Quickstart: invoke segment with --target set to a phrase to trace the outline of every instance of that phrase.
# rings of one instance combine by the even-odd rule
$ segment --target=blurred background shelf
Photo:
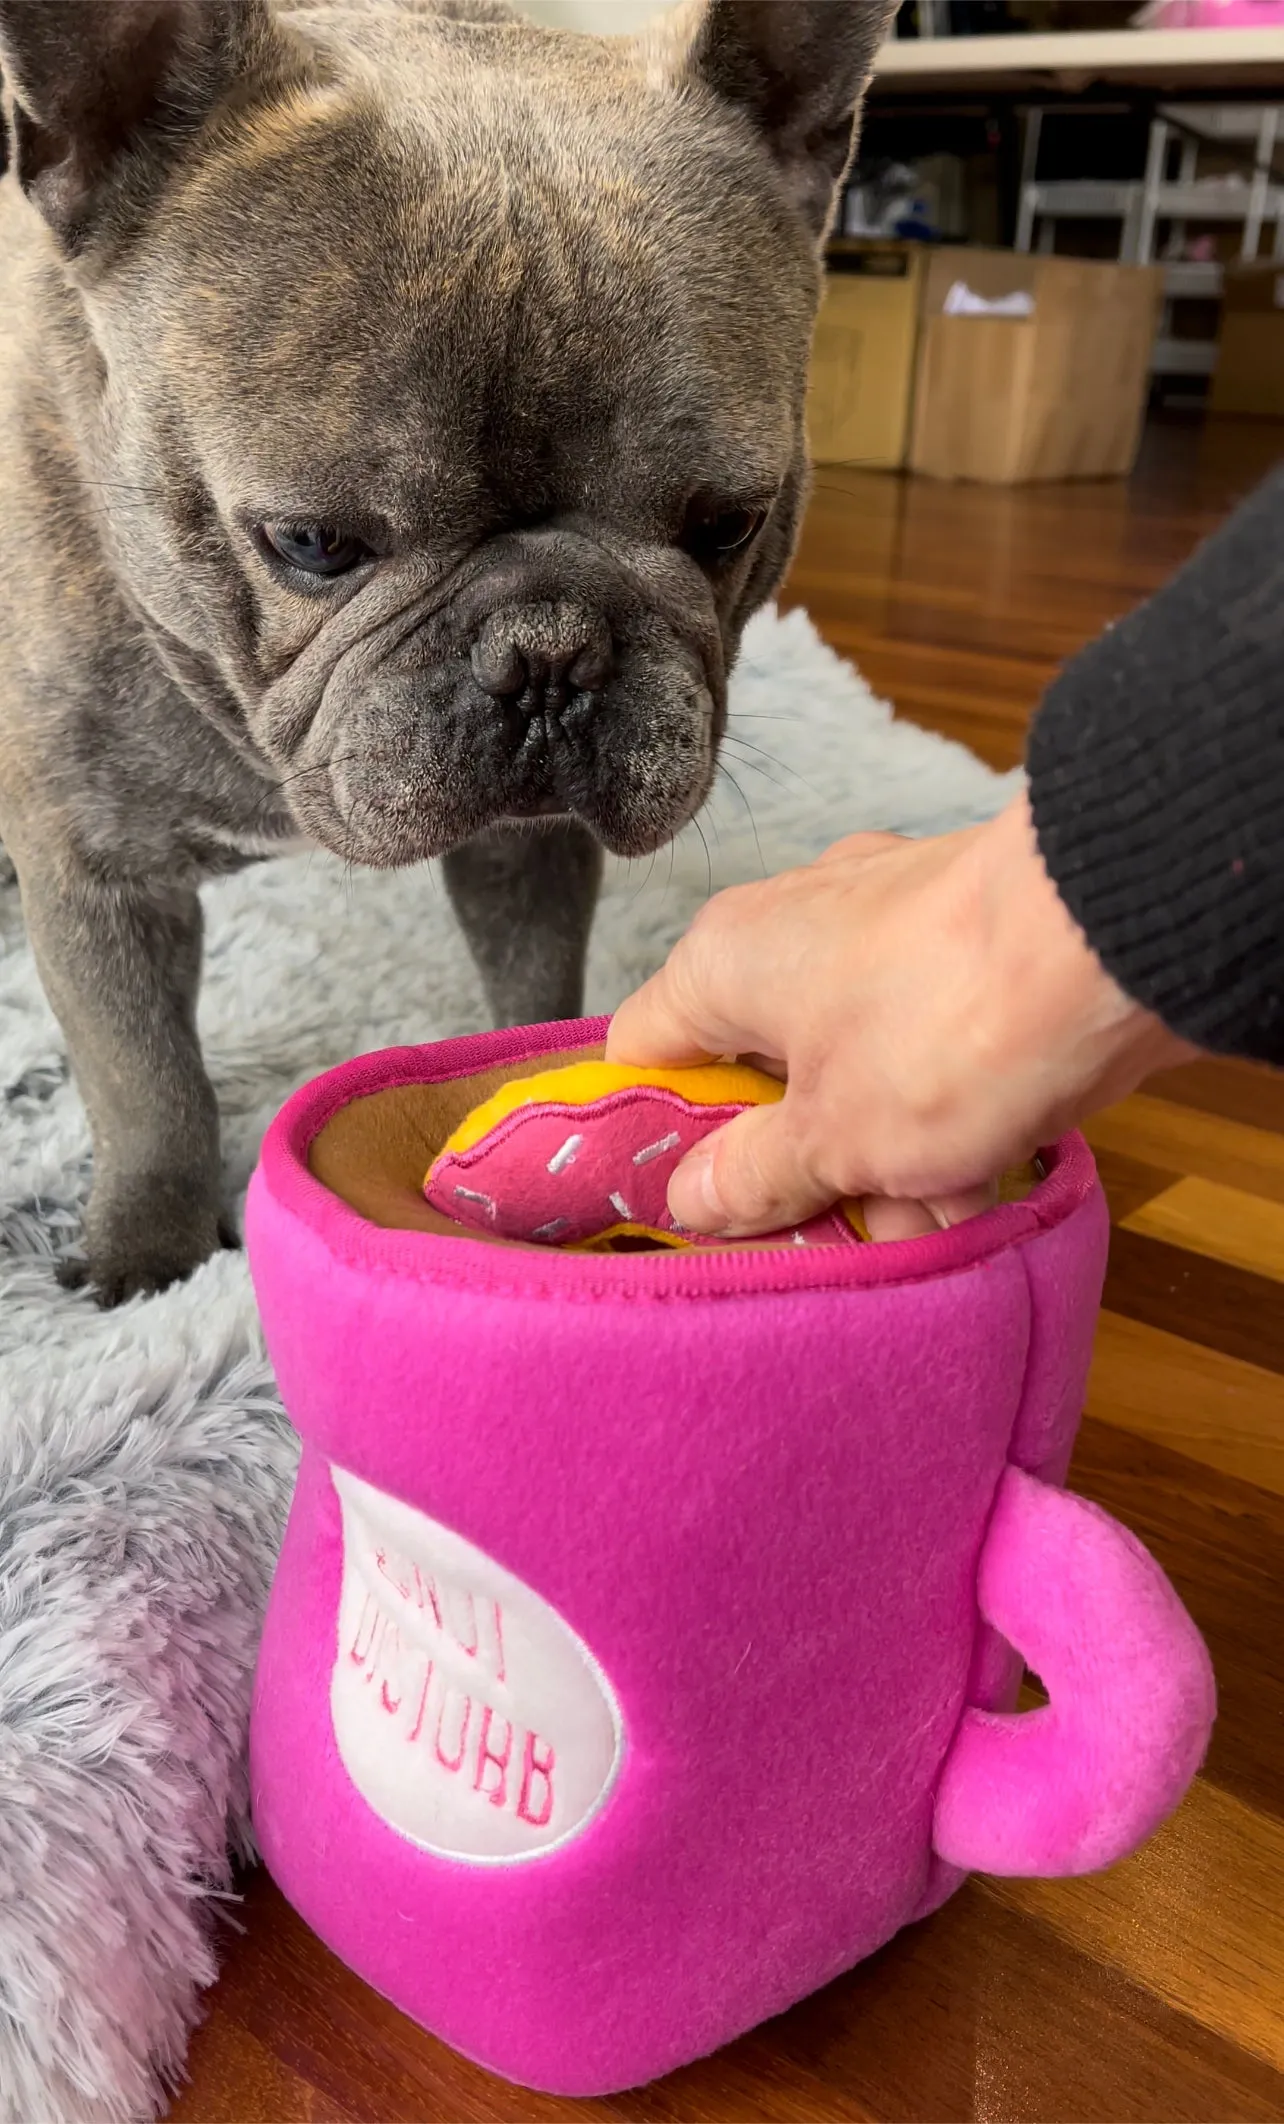
[[[1161,105],[1151,123],[1144,176],[1128,183],[1072,179],[1041,181],[1037,173],[1045,112],[1039,105],[1026,111],[1021,196],[1015,239],[1017,249],[1030,250],[1037,229],[1040,249],[1052,251],[1055,224],[1058,219],[1119,220],[1119,257],[1122,262],[1152,263],[1160,223],[1168,224],[1165,258],[1180,269],[1169,291],[1173,294],[1220,294],[1221,286],[1210,271],[1218,262],[1179,257],[1189,221],[1237,225],[1241,228],[1240,255],[1245,261],[1257,258],[1265,223],[1274,224],[1274,256],[1284,256],[1284,173],[1276,173],[1273,160],[1284,114],[1279,104]],[[1200,168],[1201,150],[1239,150],[1239,167],[1203,175]],[[1080,122],[1091,122],[1091,111]]]
[[[1014,240],[1016,250],[1055,252],[1059,222],[1115,224],[1117,260],[1131,264],[1163,264],[1164,301],[1152,356],[1152,374],[1166,378],[1208,377],[1214,373],[1227,259],[1217,255],[1218,231],[1238,232],[1238,260],[1250,264],[1264,255],[1284,263],[1284,174],[1275,170],[1276,144],[1284,130],[1284,106],[1243,102],[1160,104],[1151,120],[1144,173],[1132,181],[1039,178],[1045,109],[1038,105],[1025,109],[1020,197]],[[1060,125],[1076,122],[1072,107],[1053,113]],[[1091,105],[1076,118],[1081,128],[1093,124]],[[1192,223],[1203,231],[1191,240]]]
[[[1135,83],[1157,88],[1182,88],[1194,82],[1210,88],[1284,86],[1284,28],[1136,29],[1067,31],[986,36],[940,36],[897,39],[884,44],[876,64],[874,93],[994,84],[1007,90],[1047,88],[1050,80],[1073,92],[1085,90],[1095,82]]]
[[[1206,402],[1228,334],[1241,343],[1232,365],[1240,381],[1223,410],[1253,411],[1275,366],[1284,358],[1284,123],[1284,21],[1208,26],[1131,26],[1139,0],[902,0],[894,34],[880,50],[863,121],[860,158],[838,227],[850,238],[923,241],[1161,268],[1162,298],[1149,366],[1151,399],[1196,408]],[[522,0],[533,13],[562,27],[628,33],[656,12],[662,0]],[[878,388],[900,391],[900,361],[887,354],[890,371]],[[874,368],[866,350],[863,392],[874,391]],[[1258,0],[1262,16],[1280,12],[1273,0]],[[1247,284],[1255,264],[1264,279],[1256,291]],[[1224,0],[1240,13],[1252,0]]]

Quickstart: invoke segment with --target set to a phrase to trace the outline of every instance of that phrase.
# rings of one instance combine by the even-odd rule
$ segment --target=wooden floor
[[[781,2020],[656,2087],[608,2101],[573,2104],[518,2093],[460,2061],[366,1990],[312,1939],[263,1877],[253,1880],[191,2060],[191,2082],[171,2113],[184,2124],[283,2124],[344,2118],[388,2124],[534,2124],[543,2119],[876,2121],[880,2124],[1060,2124],[1284,2119],[1284,1077],[1201,1061],[1129,1099],[1091,1129],[1115,1220],[1110,1275],[1073,1483],[1136,1529],[1168,1570],[1208,1639],[1218,1673],[1222,1709],[1207,1769],[1179,1815],[1139,1857],[1103,1876],[1070,1883],[972,1881],[941,1913]],[[1132,484],[989,491],[822,472],[790,590],[903,713],[964,740],[997,766],[1017,761],[1029,713],[1058,661],[1157,584],[1284,449],[1284,432],[1251,424],[1156,429]]]

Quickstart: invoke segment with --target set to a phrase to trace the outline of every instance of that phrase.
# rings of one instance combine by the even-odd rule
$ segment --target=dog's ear
[[[0,69],[8,88],[11,157],[18,180],[70,254],[90,243],[105,211],[115,201],[137,204],[180,147],[200,125],[268,34],[266,0],[0,0]]]
[[[897,0],[704,0],[704,5],[688,5],[667,29],[657,24],[656,37],[676,61],[676,79],[698,82],[751,120],[780,167],[793,200],[818,239],[826,233],[839,182],[851,157],[856,116],[879,46],[896,12]]]

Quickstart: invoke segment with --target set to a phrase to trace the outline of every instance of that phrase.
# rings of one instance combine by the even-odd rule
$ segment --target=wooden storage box
[[[1135,459],[1148,395],[1149,367],[1162,292],[1162,269],[997,251],[946,249],[933,252],[924,277],[916,385],[908,461],[913,470],[943,479],[1008,483],[1127,474]],[[946,295],[957,280],[986,301],[1026,293],[1034,305],[1028,317],[943,314]]]
[[[1161,298],[1161,269],[975,248],[846,242],[833,246],[817,330],[808,411],[809,439],[815,463],[910,468],[941,479],[1007,483],[1127,474],[1134,462],[1147,400],[1150,360]],[[957,281],[987,302],[1022,294],[1033,304],[1029,316],[946,315],[946,294]]]
[[[908,441],[923,278],[931,254],[920,245],[839,239],[831,246],[824,295],[816,328],[808,405],[809,446],[813,462],[887,469],[903,465]]]
[[[1284,266],[1277,262],[1226,268],[1223,310],[1210,402],[1213,412],[1277,417],[1284,415]]]

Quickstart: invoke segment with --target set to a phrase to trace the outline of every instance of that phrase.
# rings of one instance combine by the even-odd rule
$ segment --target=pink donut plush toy
[[[267,1865],[308,1923],[370,1984],[462,2052],[518,2083],[566,2094],[606,2093],[651,2079],[720,2045],[834,1977],[945,1901],[969,1870],[1053,1876],[1109,1865],[1134,1849],[1177,1804],[1203,1757],[1215,1708],[1208,1654],[1168,1581],[1128,1531],[1062,1487],[1078,1421],[1104,1267],[1107,1215],[1088,1147],[1074,1135],[1049,1148],[991,1212],[946,1232],[875,1247],[851,1204],[765,1240],[716,1243],[677,1229],[665,1202],[672,1167],[699,1136],[782,1087],[738,1065],[647,1075],[602,1064],[603,1022],[521,1030],[362,1057],[296,1093],[269,1131],[250,1193],[247,1240],[269,1348],[304,1451],[259,1656],[250,1739],[255,1825]],[[1015,1711],[1023,1659],[1048,1691],[1041,1709]]]
[[[739,1065],[716,1065],[671,1072],[644,1072],[593,1060],[508,1082],[466,1117],[434,1162],[424,1185],[428,1201],[468,1228],[508,1239],[600,1252],[675,1250],[712,1243],[678,1230],[667,1206],[668,1182],[677,1164],[694,1143],[752,1104],[772,1103],[783,1096],[783,1084],[756,1070]],[[858,1208],[851,1204],[779,1236],[796,1245],[853,1243],[864,1234]]]

